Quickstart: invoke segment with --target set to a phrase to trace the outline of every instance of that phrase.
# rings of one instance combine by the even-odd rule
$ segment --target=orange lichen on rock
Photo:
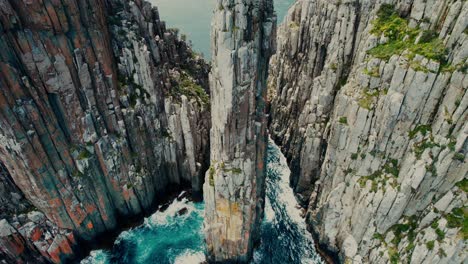
[[[41,229],[39,227],[35,227],[30,234],[30,237],[32,241],[37,241],[41,238],[43,233]]]

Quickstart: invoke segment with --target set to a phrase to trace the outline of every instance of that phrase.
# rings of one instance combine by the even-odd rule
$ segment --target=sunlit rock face
[[[212,25],[212,72],[210,78],[212,116],[211,143],[211,166],[206,174],[204,187],[205,211],[205,225],[208,259],[212,261],[222,261],[245,262],[250,258],[254,244],[259,240],[259,224],[263,217],[265,193],[265,158],[267,141],[265,105],[266,93],[266,81],[268,69],[268,61],[273,48],[273,38],[275,34],[276,19],[274,15],[272,0],[237,0],[235,1],[218,1],[215,7]]]
[[[25,262],[33,255],[40,255],[48,261],[59,262],[74,258],[75,247],[79,239],[89,243],[102,233],[116,229],[129,218],[149,213],[168,190],[189,186],[197,193],[201,193],[204,172],[207,168],[209,140],[208,136],[209,126],[208,67],[177,34],[176,30],[168,30],[164,22],[160,21],[158,11],[145,1],[107,0],[87,1],[66,0],[58,1],[31,1],[1,0],[0,6],[0,159],[12,182],[1,183],[0,204],[9,210],[7,219],[0,221],[0,257],[12,262]],[[5,200],[19,203],[18,210],[5,206]],[[24,196],[32,206],[24,206],[21,202]],[[2,180],[6,173],[0,172]]]
[[[339,255],[341,260],[356,263],[461,263],[466,257],[467,176],[468,128],[467,58],[468,54],[467,22],[468,6],[467,1],[356,1],[299,0],[290,10],[285,22],[278,30],[278,51],[272,60],[269,84],[271,92],[271,119],[270,130],[275,141],[280,144],[288,159],[292,170],[292,184],[302,204],[308,208],[307,219],[310,228],[323,247]]]

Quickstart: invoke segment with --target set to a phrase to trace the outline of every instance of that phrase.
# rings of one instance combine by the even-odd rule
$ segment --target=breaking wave
[[[144,264],[149,263],[172,264],[195,264],[205,261],[203,230],[203,222],[204,204],[191,202],[182,194],[163,211],[159,211],[147,218],[141,226],[121,233],[115,242],[113,249],[109,251],[98,250],[91,252],[90,256],[80,263],[85,264],[114,264],[127,263]],[[315,251],[313,239],[308,231],[292,189],[289,185],[290,170],[287,165],[286,159],[275,144],[271,140],[268,147],[267,162],[267,196],[265,208],[265,218],[262,224],[261,244],[254,253],[252,264],[284,264],[323,263],[320,257]]]

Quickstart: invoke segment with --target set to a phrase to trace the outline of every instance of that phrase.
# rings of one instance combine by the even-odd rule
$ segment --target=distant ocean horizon
[[[148,1],[159,8],[161,19],[165,21],[168,28],[177,28],[180,30],[180,34],[185,34],[192,43],[193,49],[197,52],[203,54],[206,59],[210,59],[211,55],[210,48],[210,27],[213,7],[215,3],[215,0],[150,0]],[[282,22],[289,8],[296,0],[274,0],[275,10],[277,14],[279,23]]]

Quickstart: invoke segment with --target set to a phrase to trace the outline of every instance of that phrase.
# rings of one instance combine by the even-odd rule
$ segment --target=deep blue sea
[[[122,232],[115,242],[113,249],[108,251],[101,250],[93,251],[89,257],[81,262],[81,264],[146,264],[154,263],[159,264],[197,264],[204,261],[203,218],[204,203],[195,203],[183,198],[174,200],[170,206],[163,212],[157,212],[145,220],[143,225],[128,231]],[[267,166],[267,195],[265,211],[265,218],[262,224],[261,246],[254,252],[252,264],[294,264],[323,263],[321,259],[315,250],[313,240],[309,232],[308,232],[292,190],[289,186],[290,171],[285,158],[275,144],[270,142],[268,147]],[[186,214],[179,213],[182,209],[187,210]]]
[[[171,28],[172,27],[180,29],[181,34],[185,34],[192,42],[194,50],[199,53],[203,54],[205,58],[209,59],[211,55],[210,50],[210,27],[213,7],[216,0],[147,0],[159,8],[161,19],[166,21],[167,27]],[[284,17],[286,14],[288,9],[296,0],[274,0],[275,8],[278,18],[278,22],[282,22]]]

